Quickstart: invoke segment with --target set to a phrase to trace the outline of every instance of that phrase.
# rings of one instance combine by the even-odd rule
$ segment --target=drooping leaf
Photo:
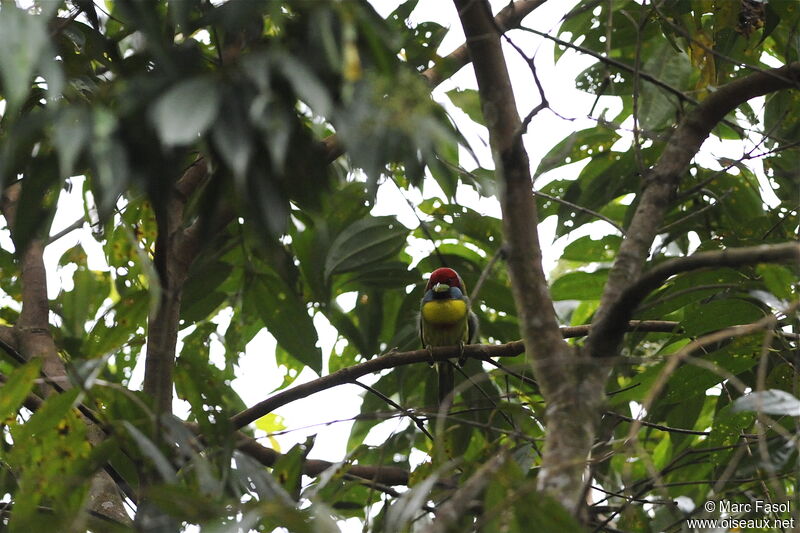
[[[398,252],[404,244],[408,230],[393,217],[369,217],[355,222],[342,231],[331,244],[330,249],[325,261],[324,272],[326,278],[338,273],[355,271],[367,266],[386,260]]]
[[[316,330],[305,304],[292,289],[276,276],[263,276],[253,280],[244,296],[258,312],[266,327],[276,339],[295,359],[308,366],[317,373],[321,372],[322,366],[321,350],[317,345],[318,338]]]
[[[155,126],[164,145],[171,146],[188,144],[196,141],[211,125],[218,113],[219,92],[214,82],[207,78],[194,78],[182,82],[173,87],[156,101],[150,111],[150,119]]]
[[[800,401],[793,395],[785,391],[772,389],[771,390],[755,391],[736,399],[732,406],[732,412],[753,411],[773,415],[781,415],[795,417],[800,416]]]

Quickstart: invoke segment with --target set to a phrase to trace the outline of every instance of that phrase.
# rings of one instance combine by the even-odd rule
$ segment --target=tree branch
[[[504,450],[495,455],[474,472],[461,488],[457,490],[449,500],[440,507],[436,514],[436,518],[425,531],[429,533],[444,533],[448,531],[466,514],[472,503],[479,495],[503,465],[508,458],[508,452]]]
[[[432,87],[436,87],[471,61],[467,43],[464,43],[445,57],[437,61],[434,66],[423,72],[422,76],[426,78]],[[521,24],[523,19],[535,9],[544,4],[546,0],[519,0],[515,2],[511,2],[498,12],[494,19],[495,26],[503,32],[518,28]]]
[[[779,90],[795,87],[800,76],[800,61],[765,72],[757,72],[731,82],[719,88],[693,109],[687,113],[670,138],[661,156],[645,178],[637,207],[610,273],[594,322],[600,325],[587,341],[587,348],[593,356],[609,357],[615,354],[608,352],[610,346],[614,345],[603,331],[612,327],[606,323],[609,311],[625,289],[640,276],[645,259],[683,175],[690,162],[712,130],[727,114],[749,99]],[[598,345],[597,335],[603,342]]]
[[[232,417],[233,426],[238,429],[279,408],[292,402],[340,385],[349,384],[363,376],[383,370],[411,364],[444,361],[459,356],[459,346],[437,347],[406,352],[391,352],[368,361],[344,368],[333,373],[279,392]],[[522,340],[508,343],[495,345],[465,345],[462,353],[466,357],[482,360],[494,357],[515,357],[525,351]],[[633,331],[672,332],[678,327],[678,322],[658,321],[630,321],[629,328]],[[590,331],[591,325],[561,327],[561,335],[565,338],[570,338],[584,336]]]
[[[592,341],[593,355],[600,356],[615,355],[625,330],[620,324],[626,324],[641,302],[654,290],[661,286],[667,278],[679,273],[709,267],[736,267],[763,262],[800,262],[800,244],[793,242],[776,245],[767,245],[718,251],[701,252],[691,256],[673,259],[663,262],[642,275],[635,283],[626,288],[608,308],[603,320],[596,324],[589,336]]]
[[[359,478],[391,486],[400,485],[408,485],[410,476],[407,470],[394,466],[342,465],[339,467],[346,473]],[[260,444],[257,440],[242,433],[237,433],[237,448],[257,460],[265,466],[273,466],[282,454]],[[303,462],[303,474],[310,476],[317,476],[335,464],[329,461],[308,459]]]
[[[57,389],[45,382],[40,389],[40,395],[45,398],[71,387],[65,365],[59,355],[50,330],[49,317],[50,310],[47,292],[47,278],[43,257],[45,242],[42,238],[33,237],[24,250],[16,250],[20,266],[22,289],[22,310],[13,330],[16,343],[6,342],[8,330],[4,332],[2,342],[20,353],[26,361],[37,357],[42,360],[42,373],[50,379],[63,380],[63,385]],[[118,522],[130,523],[116,484],[106,471],[101,471],[94,476],[88,496],[90,508]],[[19,180],[4,191],[0,207],[12,232],[16,224],[17,208],[24,180]],[[96,446],[102,442],[106,435],[101,427],[81,413],[81,417],[87,426],[87,441]],[[25,179],[37,179],[29,176]]]
[[[522,336],[528,349],[527,354],[547,404],[547,440],[541,470],[537,479],[538,486],[576,514],[582,506],[583,474],[585,462],[594,440],[594,426],[603,396],[606,372],[596,360],[592,361],[565,343],[560,333],[541,262],[541,252],[537,231],[538,219],[528,158],[522,140],[522,128],[500,40],[488,3],[483,0],[455,0],[477,79],[482,110],[489,133],[495,168],[502,185],[501,203],[504,233],[509,248],[508,265]]]
[[[143,392],[153,399],[154,411],[159,414],[172,412],[173,375],[183,285],[199,248],[199,233],[195,227],[193,231],[185,230],[183,216],[185,206],[190,196],[208,176],[208,162],[200,156],[176,182],[172,189],[170,198],[158,224],[160,234],[157,241],[155,263],[163,266],[159,271],[161,290],[159,305],[148,318],[147,346]],[[193,225],[199,225],[199,219]]]

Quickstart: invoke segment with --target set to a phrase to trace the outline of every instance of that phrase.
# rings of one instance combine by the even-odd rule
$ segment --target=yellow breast
[[[421,311],[424,320],[432,324],[454,324],[463,321],[468,311],[465,301],[454,299],[447,299],[443,300],[435,300],[423,303]]]

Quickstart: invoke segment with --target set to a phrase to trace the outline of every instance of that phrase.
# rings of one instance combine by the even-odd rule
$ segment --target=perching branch
[[[659,287],[670,277],[679,273],[709,267],[736,267],[764,262],[800,262],[800,244],[793,242],[776,245],[767,245],[718,251],[701,252],[690,256],[673,259],[663,262],[645,273],[633,284],[626,288],[613,304],[608,309],[603,320],[596,324],[589,337],[593,340],[593,354],[599,356],[615,355],[619,344],[626,328],[624,326],[642,301],[653,291]]]
[[[690,162],[712,130],[727,114],[749,99],[776,91],[796,87],[800,76],[800,61],[765,72],[757,72],[731,82],[719,88],[693,109],[687,113],[672,135],[659,159],[645,177],[642,192],[635,212],[610,273],[594,322],[599,325],[586,341],[590,355],[603,357],[615,355],[608,348],[618,345],[605,330],[613,329],[609,322],[609,313],[622,294],[641,274],[646,257],[682,178]]]
[[[436,62],[434,66],[424,71],[422,75],[427,79],[432,87],[437,86],[471,61],[467,44],[466,42],[445,57]],[[502,32],[519,27],[526,16],[545,2],[547,0],[519,0],[510,3],[500,10],[494,18],[494,25]]]
[[[362,376],[383,370],[411,364],[435,361],[444,361],[459,355],[458,346],[451,347],[435,347],[430,350],[424,349],[407,352],[391,352],[362,363],[351,366],[311,381],[277,393],[232,417],[232,424],[238,429],[279,408],[292,402],[333,387],[352,383]],[[509,343],[496,345],[468,345],[463,348],[464,357],[485,360],[494,357],[514,357],[524,352],[524,344],[521,340]],[[672,332],[678,327],[678,322],[658,321],[630,321],[629,328],[633,331]],[[561,327],[561,333],[564,338],[570,338],[584,336],[589,332],[591,325]]]

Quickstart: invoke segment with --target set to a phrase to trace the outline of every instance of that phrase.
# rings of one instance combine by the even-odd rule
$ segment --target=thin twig
[[[354,379],[352,383],[365,389],[365,390],[378,397],[385,402],[395,408],[403,414],[413,420],[417,427],[432,441],[434,441],[434,437],[430,434],[424,426],[424,423],[417,417],[413,413],[413,411],[404,408],[376,389],[372,387],[362,383]]]

